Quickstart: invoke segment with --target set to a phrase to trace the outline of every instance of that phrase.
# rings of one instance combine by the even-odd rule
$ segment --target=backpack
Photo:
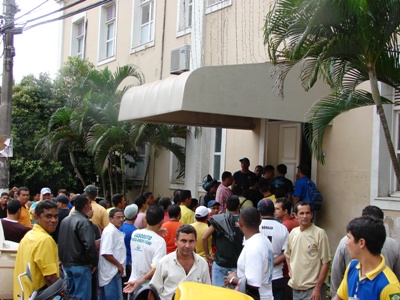
[[[307,183],[307,188],[306,195],[304,199],[304,201],[310,204],[314,212],[320,210],[323,198],[320,192],[316,187],[314,183],[310,180],[308,180]]]

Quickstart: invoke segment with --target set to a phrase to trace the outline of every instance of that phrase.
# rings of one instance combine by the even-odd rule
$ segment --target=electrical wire
[[[63,15],[63,16],[48,20],[37,23],[24,28],[23,27],[23,31],[25,31],[35,27],[41,25],[49,23],[56,21],[62,20],[75,15],[86,11],[105,4],[108,3],[115,1],[113,0],[103,0],[98,2],[77,10],[73,12]],[[28,20],[27,23],[29,22]]]
[[[27,15],[31,13],[43,5],[49,1],[50,0],[46,0],[34,8],[20,16],[14,19],[14,21],[16,21]]]

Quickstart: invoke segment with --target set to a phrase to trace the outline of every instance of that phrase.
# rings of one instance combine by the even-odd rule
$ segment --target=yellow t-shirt
[[[24,288],[24,299],[28,299],[32,292],[44,286],[46,283],[44,276],[49,276],[55,274],[59,275],[58,256],[58,252],[56,244],[53,238],[39,225],[35,224],[32,230],[27,233],[21,241],[18,249],[14,268],[13,297],[14,300],[19,300],[18,294],[20,294],[21,290],[17,279],[18,275],[25,272],[29,261],[30,265],[30,270],[32,278],[32,282],[25,276],[21,278]]]
[[[188,208],[184,205],[180,205],[181,211],[181,217],[180,222],[184,224],[190,224],[194,223],[194,212]]]
[[[201,222],[197,222],[190,224],[196,229],[197,237],[196,247],[195,249],[197,254],[206,259],[206,257],[203,246],[202,242],[202,238],[205,233],[208,229],[209,227],[207,223]],[[212,255],[212,237],[211,235],[208,239],[208,253]]]

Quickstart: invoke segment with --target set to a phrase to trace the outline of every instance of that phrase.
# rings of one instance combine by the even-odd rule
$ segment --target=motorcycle
[[[64,299],[65,294],[65,287],[64,280],[60,277],[50,286],[45,286],[37,290],[33,291],[31,295],[28,300],[45,300],[49,299],[58,300]],[[30,270],[30,265],[28,262],[26,270],[24,273],[18,275],[18,279],[19,285],[21,289],[21,294],[17,294],[21,300],[24,300],[24,289],[21,278],[26,275],[32,283],[32,278]]]

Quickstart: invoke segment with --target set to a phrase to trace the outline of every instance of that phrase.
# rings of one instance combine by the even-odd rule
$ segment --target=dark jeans
[[[284,300],[285,298],[285,285],[287,285],[285,278],[279,278],[281,279],[272,280],[272,288],[274,299],[275,300]]]

